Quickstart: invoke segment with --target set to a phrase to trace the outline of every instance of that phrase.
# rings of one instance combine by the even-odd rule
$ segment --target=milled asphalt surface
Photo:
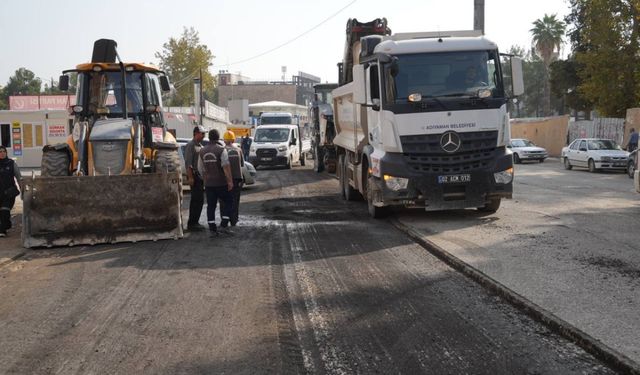
[[[605,173],[591,174],[582,170],[564,171],[559,161],[549,160],[542,164],[519,165],[516,169],[515,200],[504,201],[500,210],[494,215],[481,215],[471,210],[448,212],[427,213],[416,210],[395,212],[396,219],[421,234],[424,239],[453,255],[515,292],[607,345],[633,361],[640,362],[639,340],[640,334],[640,270],[637,219],[640,210],[639,195],[633,191],[631,180],[621,173]],[[13,228],[8,238],[1,239],[0,264],[4,264],[26,252],[21,247],[17,228]],[[367,210],[356,203],[349,206],[351,210]],[[13,213],[21,214],[21,205],[18,201]]]

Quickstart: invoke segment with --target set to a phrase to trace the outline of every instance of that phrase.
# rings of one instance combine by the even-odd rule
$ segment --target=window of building
[[[0,124],[0,144],[3,146],[8,148],[11,147],[11,128],[10,124]]]
[[[35,124],[25,123],[22,125],[23,137],[23,148],[43,147],[43,124]]]

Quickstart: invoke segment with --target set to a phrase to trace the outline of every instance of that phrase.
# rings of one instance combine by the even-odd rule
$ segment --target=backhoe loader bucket
[[[23,208],[23,246],[27,248],[36,247],[69,246],[87,244],[109,243],[181,238],[183,234],[180,212],[181,204],[181,175],[177,172],[108,176],[37,177],[25,180],[25,186]]]

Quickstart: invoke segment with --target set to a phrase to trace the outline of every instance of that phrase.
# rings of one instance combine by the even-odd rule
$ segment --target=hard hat
[[[226,141],[234,141],[235,139],[235,135],[232,131],[228,130],[224,133],[223,138]]]

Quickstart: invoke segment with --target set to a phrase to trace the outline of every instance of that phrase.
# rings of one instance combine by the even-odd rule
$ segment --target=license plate
[[[438,182],[439,184],[460,183],[465,183],[470,182],[471,178],[471,174],[463,174],[459,175],[448,175],[438,176]]]
[[[260,161],[270,161],[273,159],[268,157],[264,157],[260,159],[262,160]]]
[[[614,163],[614,167],[615,166],[623,167],[626,166],[626,163],[622,162],[618,162]]]

